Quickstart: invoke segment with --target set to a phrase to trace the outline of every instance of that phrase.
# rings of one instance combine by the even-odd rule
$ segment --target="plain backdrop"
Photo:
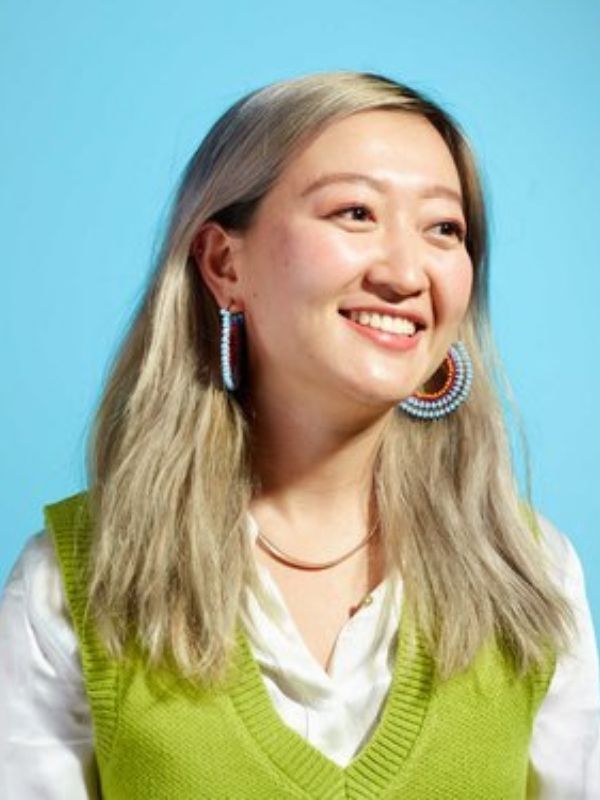
[[[215,118],[244,93],[272,81],[319,70],[342,69],[381,72],[430,94],[460,119],[478,154],[486,185],[492,232],[492,318],[499,347],[524,419],[532,454],[534,499],[539,510],[570,536],[583,562],[597,630],[600,625],[598,372],[600,268],[600,3],[595,0],[506,0],[502,2],[374,0],[228,3],[143,0],[0,0],[0,189],[2,417],[0,580],[4,579],[28,536],[42,527],[41,506],[85,487],[84,442],[106,371],[141,292],[173,190],[183,166]]]

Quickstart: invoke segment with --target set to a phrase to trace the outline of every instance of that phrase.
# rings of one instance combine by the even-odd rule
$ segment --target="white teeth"
[[[365,326],[391,333],[402,334],[411,336],[415,334],[416,330],[416,324],[408,319],[384,314],[372,313],[365,311],[353,311],[348,314],[351,320]]]

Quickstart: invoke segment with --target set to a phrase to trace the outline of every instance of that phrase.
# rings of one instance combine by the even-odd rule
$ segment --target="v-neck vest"
[[[108,656],[86,611],[87,592],[84,571],[92,530],[85,493],[46,507],[46,522],[54,541],[67,600],[80,649],[84,679],[93,717],[98,767],[104,800],[197,800],[314,798],[320,800],[391,798],[406,800],[523,800],[527,793],[529,743],[535,714],[548,689],[556,659],[550,651],[544,667],[533,669],[524,677],[517,677],[493,639],[482,647],[469,669],[443,682],[437,677],[432,658],[403,604],[393,678],[379,722],[369,741],[345,769],[335,764],[283,723],[273,706],[243,627],[239,626],[229,679],[218,689],[189,684],[173,668],[149,669],[140,655],[119,662]]]

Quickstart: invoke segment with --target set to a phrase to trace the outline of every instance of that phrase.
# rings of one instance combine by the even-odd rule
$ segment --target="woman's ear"
[[[236,242],[239,237],[227,232],[221,225],[213,221],[209,221],[202,225],[193,242],[191,252],[203,280],[220,308],[229,308],[233,303],[237,310],[242,310],[240,304],[240,283],[236,257]]]

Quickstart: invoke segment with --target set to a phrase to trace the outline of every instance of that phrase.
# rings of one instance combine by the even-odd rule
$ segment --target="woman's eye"
[[[349,220],[357,222],[372,221],[373,217],[372,213],[368,207],[361,205],[352,205],[340,209],[334,213],[334,216],[339,216]]]
[[[466,233],[464,226],[458,222],[450,221],[443,221],[435,225],[433,229],[438,229],[440,233],[443,237],[456,237],[460,242],[464,241]]]

